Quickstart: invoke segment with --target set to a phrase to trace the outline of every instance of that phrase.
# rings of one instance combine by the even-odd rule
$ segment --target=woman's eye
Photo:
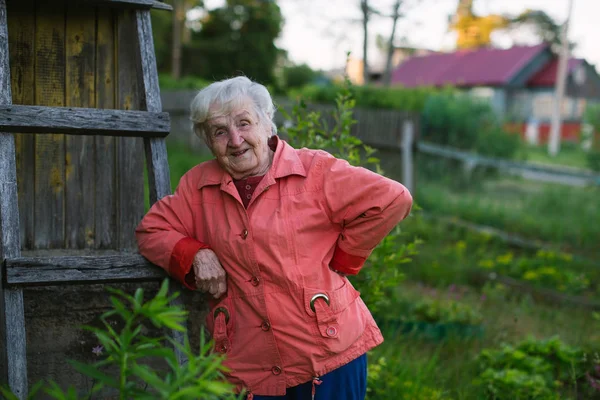
[[[241,121],[240,126],[247,126],[251,124],[247,121]]]
[[[223,130],[218,130],[216,131],[215,131],[213,135],[216,137],[223,135],[226,132]]]

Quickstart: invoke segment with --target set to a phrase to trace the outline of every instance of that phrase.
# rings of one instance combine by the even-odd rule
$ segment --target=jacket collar
[[[269,185],[274,183],[274,179],[277,179],[292,175],[298,175],[306,178],[306,171],[294,148],[284,141],[275,136],[276,143],[276,147],[271,167],[263,180]],[[206,163],[199,178],[198,189],[212,185],[221,185],[222,189],[232,185],[233,181],[231,176],[221,168],[216,160],[211,160]]]

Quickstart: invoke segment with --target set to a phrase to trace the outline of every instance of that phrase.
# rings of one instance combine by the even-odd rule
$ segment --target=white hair
[[[270,122],[272,135],[277,134],[277,128],[273,120],[275,112],[275,107],[271,97],[266,87],[243,76],[240,76],[212,83],[197,94],[190,105],[191,117],[194,133],[208,143],[207,127],[206,122],[210,119],[217,117],[228,115],[235,109],[242,106],[248,99],[252,100],[256,112],[259,119]]]

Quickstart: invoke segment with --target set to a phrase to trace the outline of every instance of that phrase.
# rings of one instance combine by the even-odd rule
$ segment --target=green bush
[[[595,151],[593,150],[587,153],[587,162],[588,168],[592,169],[593,171],[600,172],[600,151]]]
[[[563,343],[557,336],[546,340],[539,340],[531,337],[514,346],[504,344],[498,349],[485,349],[476,357],[480,373],[474,382],[486,389],[490,398],[501,400],[525,399],[540,399],[544,400],[565,398],[563,394],[576,392],[576,398],[591,398],[594,389],[586,383],[586,376],[594,363],[585,360],[583,350]]]
[[[466,150],[471,150],[475,148],[479,135],[499,127],[499,122],[490,105],[480,100],[474,99],[464,94],[440,93],[429,97],[424,107],[422,115],[422,136],[423,140]]]
[[[357,106],[362,108],[393,109],[404,111],[408,111],[421,112],[427,100],[432,94],[442,92],[449,92],[453,89],[413,88],[386,88],[367,86],[354,86],[350,88],[343,85],[332,85],[326,86],[312,85],[308,85],[299,89],[289,91],[289,97],[296,99],[301,99],[305,101],[317,103],[335,103],[338,96],[345,91],[350,90],[352,96],[355,100]]]
[[[513,253],[509,252],[494,258],[483,258],[478,264],[480,268],[489,272],[494,272],[524,281],[536,287],[551,289],[570,294],[577,295],[586,294],[592,287],[592,280],[598,280],[598,274],[592,274],[595,270],[575,262],[570,254],[541,250],[532,256],[524,255],[513,258]]]
[[[468,325],[476,325],[481,323],[482,319],[481,313],[471,305],[447,298],[425,298],[416,302],[406,319],[434,323],[454,323]]]
[[[284,67],[282,71],[282,86],[288,89],[292,89],[299,88],[312,83],[319,74],[315,71],[305,64]]]
[[[94,363],[87,364],[76,361],[69,361],[77,371],[93,379],[94,383],[89,394],[79,397],[72,386],[65,392],[56,383],[51,382],[44,387],[41,383],[35,386],[28,398],[32,399],[41,389],[52,398],[62,400],[87,399],[109,395],[121,399],[236,399],[231,386],[224,378],[223,356],[211,353],[212,344],[205,342],[203,334],[200,339],[200,350],[198,354],[192,349],[183,324],[188,314],[181,307],[168,304],[179,295],[168,296],[168,280],[165,280],[156,296],[148,301],[144,301],[143,289],[137,289],[133,297],[119,290],[109,289],[113,294],[110,298],[113,308],[100,317],[103,327],[85,327],[94,334],[100,343],[92,351],[102,359]],[[154,335],[149,332],[163,332],[167,330],[176,331],[183,337],[183,343],[179,343],[173,336],[161,334]],[[0,387],[0,392],[9,400],[18,400],[8,389]],[[187,357],[187,363],[179,364],[177,352]]]
[[[507,159],[514,159],[522,147],[522,143],[520,137],[516,134],[512,134],[504,131],[501,127],[497,126],[489,129],[481,131],[477,136],[475,143],[475,149],[478,154],[489,157]]]
[[[159,74],[159,85],[162,90],[172,90],[185,89],[200,90],[205,87],[209,85],[211,82],[205,80],[194,76],[185,76],[179,79],[175,79],[169,74]]]

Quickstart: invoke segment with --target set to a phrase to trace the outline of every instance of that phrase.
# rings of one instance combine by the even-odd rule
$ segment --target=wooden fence
[[[458,160],[463,162],[467,171],[471,170],[477,166],[481,166],[493,168],[500,170],[512,175],[517,175],[529,180],[557,183],[573,186],[582,186],[593,185],[600,186],[600,175],[591,172],[579,171],[574,169],[556,166],[546,166],[523,162],[481,156],[477,154],[431,143],[420,141],[416,146],[418,152],[438,157]]]

